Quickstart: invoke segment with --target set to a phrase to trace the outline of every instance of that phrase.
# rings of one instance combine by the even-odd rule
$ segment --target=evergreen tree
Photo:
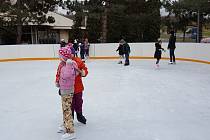
[[[83,38],[83,34],[81,30],[83,20],[85,19],[85,6],[84,6],[87,1],[83,2],[84,1],[80,1],[74,0],[75,1],[69,0],[67,0],[65,3],[66,7],[69,9],[69,13],[71,14],[75,13],[73,17],[74,25],[72,27],[72,31],[70,35],[70,38],[73,39],[81,39]]]
[[[206,15],[210,15],[210,4],[209,0],[180,0],[176,2],[172,2],[169,0],[165,0],[164,3],[167,10],[171,13],[175,14],[176,17],[178,17],[178,21],[177,28],[180,29],[180,27],[183,31],[183,33],[186,29],[186,26],[191,22],[197,22],[198,25],[199,23],[199,39],[197,40],[199,43],[202,37],[202,28],[204,23],[206,22],[207,18],[203,18],[206,17],[208,16]]]
[[[107,42],[117,42],[123,37],[129,42],[149,41],[153,41],[160,37],[160,32],[160,0],[148,0],[146,3],[145,0],[103,0],[107,3],[104,6],[102,0],[89,0],[82,9],[86,9],[88,11],[88,15],[87,28],[89,39],[92,42],[104,41],[104,37]],[[78,16],[79,12],[75,15]]]
[[[126,37],[128,41],[133,42],[138,42],[143,41],[144,32],[145,28],[146,12],[146,4],[144,0],[130,0],[132,1],[127,1],[126,4],[127,5],[126,12],[127,30],[127,37]]]
[[[192,0],[180,0],[180,3],[185,6],[184,7],[184,8],[189,11],[188,12],[194,16],[198,15],[197,16],[197,22],[199,30],[198,34],[198,38],[197,42],[200,42],[202,38],[203,27],[203,23],[204,24],[206,19],[204,17],[208,15],[210,15],[210,1],[208,0],[198,0],[200,1]],[[196,15],[194,14],[197,13]]]
[[[86,6],[87,6],[88,12],[87,28],[89,40],[92,42],[102,42],[102,15],[104,11],[104,8],[102,4],[102,0],[90,0]]]
[[[124,0],[114,0],[116,1],[112,1],[110,4],[108,16],[108,31],[107,36],[108,42],[119,42],[119,41],[121,38],[126,36],[128,29],[127,31],[127,26],[126,5],[125,7],[126,1]]]
[[[144,27],[145,31],[144,32],[143,42],[144,41],[148,42],[155,41],[160,37],[160,28],[161,22],[160,13],[160,9],[161,5],[160,0],[148,0],[146,3],[146,12],[147,18],[145,19],[146,23],[146,25]]]
[[[118,16],[118,18],[113,17],[111,20],[109,17],[109,28],[108,32],[113,36],[114,33],[116,38],[112,38],[108,40],[115,41],[116,41],[117,37],[123,36],[125,37],[127,41],[132,42],[151,41],[155,41],[160,35],[160,13],[159,9],[161,4],[159,0],[150,0],[146,2],[145,1],[145,0],[124,0],[115,2],[115,7],[111,7],[112,11],[116,10],[119,14],[114,14],[114,12],[110,13],[111,17],[113,15]],[[112,26],[110,26],[110,23],[112,23]],[[114,28],[111,27],[114,26]],[[113,29],[113,31],[110,30]]]

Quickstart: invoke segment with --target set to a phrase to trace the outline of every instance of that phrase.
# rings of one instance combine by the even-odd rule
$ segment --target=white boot
[[[119,61],[118,64],[122,64],[122,61]]]
[[[170,61],[168,64],[172,64],[174,63]]]
[[[62,135],[61,140],[71,140],[76,138],[75,135],[75,133],[64,133],[66,134]]]
[[[155,67],[157,69],[159,69],[160,65],[159,67],[159,64],[156,64]]]
[[[65,133],[66,131],[65,127],[63,126],[65,125],[60,125],[58,128],[57,134],[58,133]]]

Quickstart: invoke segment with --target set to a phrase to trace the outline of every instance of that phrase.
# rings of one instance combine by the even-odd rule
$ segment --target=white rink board
[[[59,44],[38,44],[36,45],[1,45],[0,48],[0,59],[5,59],[24,58],[54,58],[58,57],[57,52],[59,48]],[[198,60],[206,61],[210,62],[210,44],[199,43],[176,43],[177,48],[176,49],[175,53],[177,58],[182,58]],[[118,43],[108,43],[104,44],[91,44],[90,47],[90,56],[95,57],[114,57],[119,55],[116,51],[117,47],[118,47]],[[130,56],[149,57],[153,57],[155,48],[153,43],[129,43],[129,44],[131,48],[131,52]],[[166,57],[170,56],[168,51],[165,53],[163,53],[162,57]],[[162,46],[163,48],[167,49],[167,43],[163,43]]]

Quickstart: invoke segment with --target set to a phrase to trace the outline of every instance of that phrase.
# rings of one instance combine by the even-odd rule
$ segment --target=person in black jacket
[[[158,59],[156,61],[156,67],[159,68],[159,64],[161,57],[162,51],[165,51],[164,48],[161,47],[162,42],[159,38],[158,40],[155,44],[155,49],[154,58]]]
[[[80,57],[81,58],[84,63],[85,61],[85,51],[84,44],[85,43],[81,42],[79,43]]]
[[[77,39],[75,39],[73,45],[73,47],[75,51],[75,56],[78,57],[79,47],[79,45]]]
[[[123,39],[121,39],[120,42],[123,46],[123,50],[125,57],[125,62],[124,66],[126,66],[130,65],[129,58],[130,51],[130,47],[128,43]]]
[[[175,54],[174,54],[176,46],[175,44],[176,42],[176,38],[175,33],[176,32],[172,31],[169,33],[171,34],[169,40],[168,47],[170,54],[170,60],[169,64],[176,64],[175,58]]]
[[[121,43],[119,43],[119,45],[116,51],[120,52],[119,53],[119,60],[118,64],[122,64],[122,60],[124,59],[124,53],[123,44]]]
[[[61,48],[66,46],[66,43],[64,39],[61,39],[60,45],[60,49]]]

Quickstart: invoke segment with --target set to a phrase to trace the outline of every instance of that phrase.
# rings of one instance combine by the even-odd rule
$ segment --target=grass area
[[[208,29],[204,27],[203,30],[203,37],[205,38],[206,37],[210,37],[210,29]],[[170,34],[162,33],[160,37],[163,41],[168,41],[168,40],[170,36]],[[186,37],[185,40],[185,42],[195,42],[195,40],[188,37]],[[183,38],[178,36],[178,35],[177,36],[177,42],[183,42]],[[177,34],[181,35],[179,34],[183,34],[182,31],[177,31]],[[166,31],[166,29],[164,26],[164,31]]]
[[[169,34],[161,34],[161,36],[160,37],[163,42],[167,42],[170,36]],[[185,38],[185,41],[184,42],[194,42],[196,41],[190,38]],[[182,37],[180,38],[181,37],[177,37],[177,42],[183,42],[183,39]]]
[[[190,38],[185,38],[185,41],[184,42],[194,42],[196,41]],[[183,39],[184,38],[177,38],[177,42],[183,42]]]
[[[203,36],[206,37],[210,37],[210,30],[204,29],[203,32]]]

